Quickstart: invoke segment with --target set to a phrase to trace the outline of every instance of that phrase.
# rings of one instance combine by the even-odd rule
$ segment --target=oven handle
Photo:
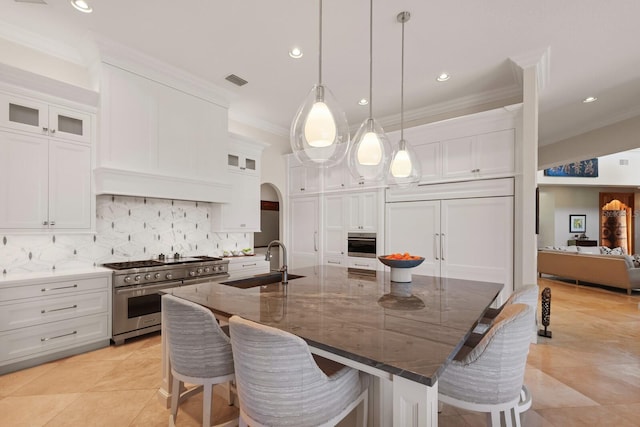
[[[348,237],[348,241],[356,242],[360,241],[367,242],[375,242],[377,238],[373,237]]]
[[[147,290],[162,289],[179,286],[183,282],[179,281],[180,282],[165,283],[154,285],[142,286],[128,287],[121,289],[116,289],[116,294],[119,295],[124,293],[128,293],[139,290]]]

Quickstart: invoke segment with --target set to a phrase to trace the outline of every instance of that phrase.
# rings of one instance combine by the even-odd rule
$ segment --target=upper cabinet
[[[260,160],[265,144],[247,139],[238,135],[230,135],[229,139],[227,159],[230,183],[232,188],[230,203],[214,204],[212,214],[212,230],[218,232],[261,232],[260,223]]]
[[[85,112],[49,102],[51,97],[42,94],[42,98],[29,98],[7,92],[0,92],[0,229],[20,231],[64,230],[69,231],[90,231],[92,223],[92,210],[91,183],[93,127],[92,122],[95,117],[89,106]]]
[[[493,176],[500,174],[514,173],[515,138],[513,129],[505,130],[444,141],[442,145],[442,177],[451,178]]]
[[[212,101],[196,90],[190,92],[181,87],[173,87],[170,82],[158,81],[157,75],[153,78],[106,63],[101,63],[101,143],[97,155],[96,188],[98,193],[123,194],[216,202],[228,202],[232,196],[227,171],[228,136],[227,127],[227,106]]]
[[[320,181],[321,173],[321,169],[317,168],[312,168],[301,165],[293,155],[289,155],[289,195],[299,195],[320,192],[321,188]]]
[[[87,143],[91,143],[91,114],[80,111],[76,111],[37,100],[25,98],[5,93],[0,93],[0,125],[9,129],[36,134],[52,138]]]

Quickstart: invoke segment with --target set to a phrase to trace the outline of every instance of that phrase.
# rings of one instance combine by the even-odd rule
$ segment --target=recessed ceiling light
[[[86,1],[82,0],[70,0],[70,2],[74,8],[84,13],[91,13],[92,9]]]
[[[358,101],[358,105],[365,106],[369,104],[369,101],[365,98],[363,98]]]
[[[436,80],[439,82],[443,82],[449,80],[451,76],[447,73],[443,72],[438,76]]]
[[[596,101],[597,99],[597,97],[591,96],[586,98],[581,102],[586,103],[591,103]]]
[[[289,51],[289,55],[291,58],[298,59],[302,57],[303,55],[303,54],[300,48],[294,47]]]

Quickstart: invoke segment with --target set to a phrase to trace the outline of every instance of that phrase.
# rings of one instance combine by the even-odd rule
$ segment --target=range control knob
[[[209,273],[210,271],[210,267],[205,267],[204,270],[205,273]]]
[[[196,272],[194,271],[190,271],[189,274],[189,276],[193,276],[192,277],[196,275]]]
[[[152,274],[148,273],[146,274],[145,274],[144,278],[146,279],[144,280],[149,280],[151,279],[151,275]]]
[[[155,279],[159,279],[160,277],[160,273],[155,273],[154,276]]]
[[[131,282],[131,277],[129,276],[125,276],[124,281],[124,282],[129,283]]]
[[[140,275],[136,275],[134,278],[134,281],[138,282],[139,280],[140,282],[141,277]]]
[[[168,273],[165,275],[166,279],[170,279],[168,280],[172,279],[173,276],[172,273]]]
[[[199,274],[203,272],[203,269],[199,267],[198,269],[197,267],[197,273]]]

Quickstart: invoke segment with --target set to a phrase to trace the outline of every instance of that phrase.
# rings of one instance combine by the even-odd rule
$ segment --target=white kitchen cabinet
[[[438,180],[442,178],[442,162],[441,143],[439,142],[425,144],[413,146],[417,156],[420,161],[421,169],[421,182],[425,182]]]
[[[231,190],[228,186],[227,154],[228,150],[228,120],[227,107],[208,100],[203,90],[201,96],[156,80],[103,62],[101,70],[101,142],[97,154],[96,189],[99,194],[109,193],[218,202],[229,202]]]
[[[385,240],[387,253],[406,252],[425,257],[425,261],[413,271],[417,274],[504,283],[508,290],[513,288],[513,195],[495,197],[478,197],[390,202],[386,204],[386,223]]]
[[[377,258],[350,257],[347,257],[347,267],[351,269],[364,270],[373,270],[371,271],[377,270],[379,262]]]
[[[293,196],[300,195],[317,193],[321,191],[321,169],[317,168],[303,166],[293,155],[288,155],[288,161],[289,171],[288,176],[289,194]]]
[[[260,159],[262,152],[266,145],[258,142],[249,140],[238,135],[231,135],[229,139],[228,170],[228,175],[232,189],[230,203],[214,204],[212,211],[212,230],[218,232],[260,232]]]
[[[323,264],[339,266],[346,266],[347,240],[347,235],[345,226],[346,208],[346,198],[341,194],[336,194],[332,195],[327,195],[323,197],[324,208],[323,209],[323,222],[322,226],[323,240]]]
[[[44,137],[0,131],[0,224],[0,228],[32,230],[53,229],[69,229],[88,230],[91,226],[91,147],[86,145],[59,141]]]
[[[325,168],[322,170],[323,180],[323,191],[343,190],[349,187],[350,180],[350,175],[345,167],[344,168],[344,162],[340,164],[333,167]]]
[[[72,275],[59,275],[54,273],[49,277],[41,277],[34,279],[7,281],[0,283],[0,374],[96,348],[108,346],[111,335],[111,271]]]
[[[320,256],[319,248],[320,248],[319,224],[320,216],[320,202],[318,196],[307,196],[303,197],[290,198],[290,244],[288,248],[289,262],[290,268],[300,268],[318,265]]]
[[[470,136],[445,141],[441,142],[442,152],[442,175],[446,178],[483,177],[512,173],[514,170],[515,140],[513,128],[505,130]]]
[[[0,92],[0,125],[7,128],[23,132],[28,132],[53,138],[79,142],[91,143],[92,136],[91,127],[91,114],[86,112],[78,111],[55,105],[52,105],[42,101]]]
[[[348,201],[348,231],[355,232],[377,232],[378,224],[377,218],[378,202],[377,192],[362,192],[347,195]]]

